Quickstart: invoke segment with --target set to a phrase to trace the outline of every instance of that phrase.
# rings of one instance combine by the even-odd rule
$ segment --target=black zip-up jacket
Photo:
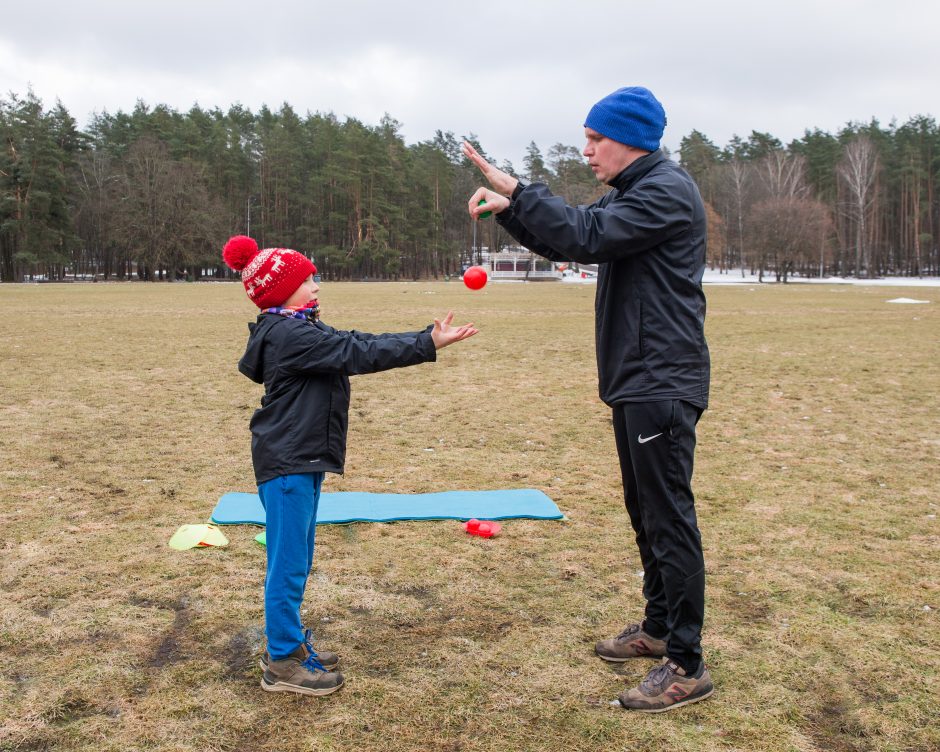
[[[238,364],[239,370],[250,379],[265,386],[265,393],[250,422],[254,472],[258,484],[283,475],[316,472],[342,473],[344,468],[350,394],[349,376],[382,371],[437,360],[430,327],[421,332],[375,335],[354,331],[338,331],[320,322],[315,323],[268,312],[249,325],[250,334],[245,352]]]
[[[591,206],[573,207],[551,193],[544,184],[530,184],[516,194],[509,208],[497,215],[497,221],[525,247],[551,260],[599,264],[596,298],[596,343],[600,398],[609,405],[630,402],[682,399],[704,409],[708,403],[710,359],[704,335],[705,299],[701,283],[705,267],[706,214],[697,186],[684,170],[657,150],[635,161],[611,181],[612,190]]]

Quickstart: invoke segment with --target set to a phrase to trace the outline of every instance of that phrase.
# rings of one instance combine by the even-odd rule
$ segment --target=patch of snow
[[[920,287],[940,287],[940,277],[889,277],[870,279],[859,279],[844,277],[807,278],[796,276],[789,276],[788,283],[794,284],[833,284],[867,286]],[[748,274],[742,275],[740,269],[733,269],[723,273],[715,269],[706,269],[704,275],[703,282],[710,285],[759,284],[776,284],[774,274],[764,274],[764,283],[759,283],[757,275]]]
[[[887,303],[904,304],[927,304],[931,301],[927,300],[923,300],[901,297],[902,298],[897,298],[886,301]]]

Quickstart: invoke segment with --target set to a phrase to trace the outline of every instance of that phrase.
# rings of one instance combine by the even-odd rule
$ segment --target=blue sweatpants
[[[313,562],[317,511],[324,472],[279,476],[258,486],[260,499],[266,514],[266,535],[267,565],[264,592],[265,629],[269,655],[272,660],[283,660],[304,641],[304,628],[301,621],[300,609],[308,576]]]

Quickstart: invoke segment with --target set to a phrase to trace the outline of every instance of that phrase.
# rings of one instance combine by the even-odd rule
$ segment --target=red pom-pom
[[[242,271],[245,267],[258,252],[258,245],[251,237],[241,235],[231,237],[223,249],[222,255],[226,264],[235,271]]]

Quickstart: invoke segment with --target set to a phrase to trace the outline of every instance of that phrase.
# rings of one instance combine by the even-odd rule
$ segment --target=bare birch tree
[[[868,220],[876,198],[875,183],[879,165],[878,155],[874,144],[867,135],[859,135],[846,145],[843,157],[837,168],[838,177],[847,194],[847,199],[844,203],[847,214],[855,224],[855,276],[860,278],[863,267],[867,270],[867,275],[871,276],[872,269],[869,256],[868,239]]]
[[[777,150],[758,161],[757,174],[767,197],[771,199],[780,199],[803,198],[809,194],[809,188],[806,179],[806,160],[802,155],[790,153],[782,150]]]
[[[741,277],[745,277],[745,255],[744,251],[745,221],[749,198],[752,169],[751,165],[735,157],[721,166],[717,182],[716,202],[719,206],[719,211],[725,218],[729,227],[727,235],[728,267],[736,263],[740,263]]]

